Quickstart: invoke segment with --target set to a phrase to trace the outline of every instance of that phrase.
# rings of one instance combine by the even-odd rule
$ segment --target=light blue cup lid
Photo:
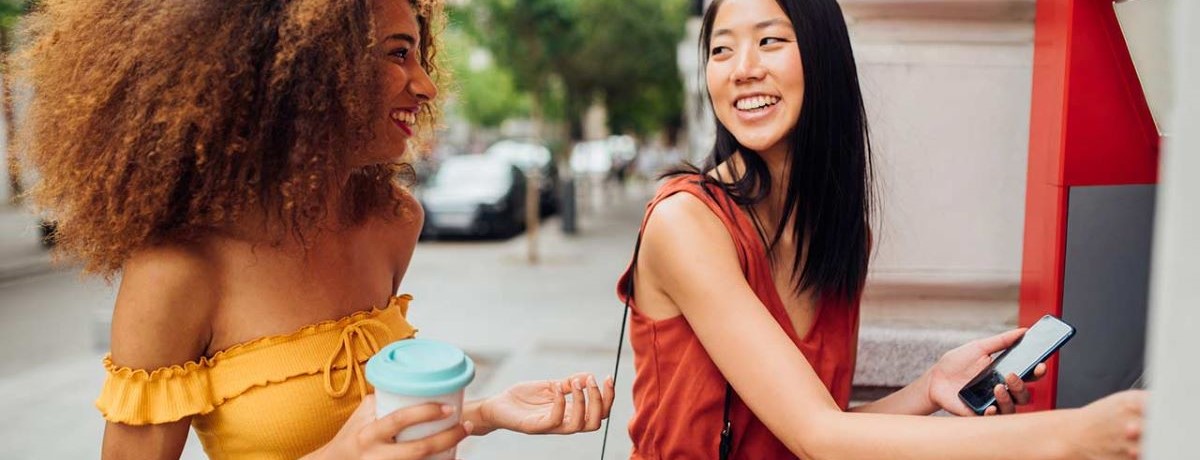
[[[365,371],[366,379],[376,388],[387,392],[401,395],[423,397],[444,395],[455,392],[467,386],[474,379],[475,367],[473,362],[463,351],[452,345],[438,341],[423,339],[408,339],[389,344],[368,360]]]

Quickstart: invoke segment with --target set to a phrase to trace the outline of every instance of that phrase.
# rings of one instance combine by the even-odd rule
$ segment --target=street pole
[[[537,167],[531,168],[527,176],[525,216],[528,251],[528,260],[531,265],[539,263],[538,242],[538,234],[540,219],[540,172]]]

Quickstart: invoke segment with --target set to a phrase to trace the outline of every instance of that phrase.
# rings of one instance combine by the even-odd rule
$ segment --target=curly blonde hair
[[[191,240],[255,212],[282,223],[303,242],[331,212],[358,223],[380,208],[399,209],[395,166],[375,166],[353,173],[344,203],[331,210],[325,200],[347,171],[350,156],[370,140],[377,81],[372,1],[409,1],[419,18],[421,63],[437,83],[441,79],[434,40],[445,18],[438,0],[253,0],[219,1],[45,0],[27,20],[30,46],[18,62],[33,92],[22,136],[23,155],[41,178],[31,195],[39,206],[52,214],[59,250],[83,263],[85,271],[112,275],[136,249],[167,242]],[[436,114],[433,104],[425,104],[422,126],[431,126]]]

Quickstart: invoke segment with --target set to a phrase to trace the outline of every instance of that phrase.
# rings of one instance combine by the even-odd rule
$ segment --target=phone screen
[[[993,391],[996,385],[1004,383],[1004,377],[1011,373],[1023,378],[1027,377],[1037,364],[1043,361],[1074,335],[1074,328],[1058,319],[1047,315],[1032,326],[1019,341],[994,360],[992,364],[978,375],[959,392],[960,396],[976,413],[981,413],[994,402],[995,397]]]

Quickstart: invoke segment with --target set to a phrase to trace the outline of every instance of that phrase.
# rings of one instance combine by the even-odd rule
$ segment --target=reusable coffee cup
[[[376,388],[376,417],[381,418],[398,409],[428,403],[444,404],[455,408],[455,412],[447,418],[408,427],[396,436],[396,442],[412,441],[430,436],[458,424],[463,405],[465,387],[473,380],[475,373],[475,364],[463,351],[452,345],[438,341],[422,339],[406,339],[387,345],[368,360],[365,370],[366,380]],[[454,460],[456,448],[425,458],[429,460]]]

